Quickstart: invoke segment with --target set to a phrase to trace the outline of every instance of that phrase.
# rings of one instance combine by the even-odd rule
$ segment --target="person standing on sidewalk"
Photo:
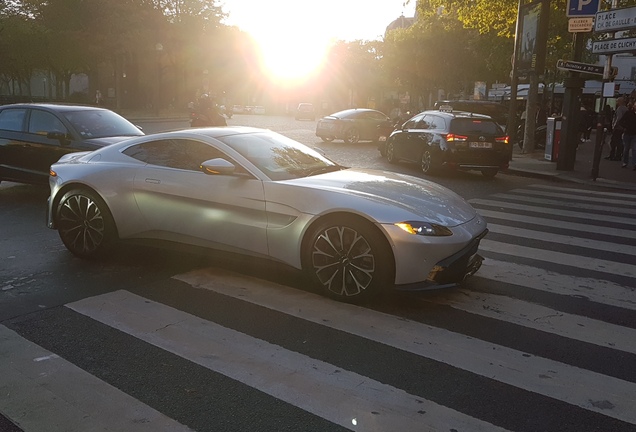
[[[604,159],[611,160],[621,160],[623,149],[622,137],[624,128],[618,124],[618,123],[627,110],[626,102],[624,97],[618,97],[615,104],[617,104],[612,124],[612,133],[610,141],[610,154]]]
[[[631,151],[631,158],[633,169],[636,170],[636,113],[632,102],[629,102],[628,109],[624,114],[618,124],[624,128],[623,137],[623,162],[622,167],[624,168],[629,165],[630,157],[630,149]]]

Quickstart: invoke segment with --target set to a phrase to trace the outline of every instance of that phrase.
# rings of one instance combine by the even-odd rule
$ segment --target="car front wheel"
[[[345,133],[344,141],[349,144],[354,144],[358,142],[360,138],[359,133],[359,131],[355,128],[349,128]]]
[[[116,238],[116,229],[111,215],[104,201],[95,193],[89,190],[75,189],[64,194],[59,204],[56,218],[58,233],[62,241],[69,251],[78,256],[84,258],[96,257],[106,252]]]
[[[390,142],[387,146],[386,154],[387,160],[388,162],[393,164],[397,162],[397,160],[395,156],[395,148],[393,142]]]
[[[385,240],[375,228],[366,221],[347,217],[339,217],[338,219],[332,218],[319,223],[308,235],[304,250],[303,268],[313,284],[329,297],[341,301],[352,303],[360,303],[368,300],[375,296],[385,287],[392,283],[394,271],[392,253]]]
[[[322,141],[326,142],[330,142],[333,141],[333,137],[327,137],[323,136],[321,137]]]
[[[436,170],[435,159],[433,153],[430,149],[426,149],[422,154],[421,158],[421,162],[420,166],[423,173],[426,174],[434,174]]]

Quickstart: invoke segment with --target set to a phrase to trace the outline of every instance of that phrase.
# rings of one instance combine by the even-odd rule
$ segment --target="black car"
[[[15,104],[0,106],[0,180],[38,184],[48,184],[49,166],[58,161],[62,155],[73,152],[91,151],[122,140],[127,137],[145,135],[140,129],[121,116],[109,110],[97,107],[52,103],[48,104]]]
[[[319,120],[316,129],[316,136],[320,137],[323,141],[332,141],[335,139],[341,139],[347,143],[356,143],[363,140],[372,141],[385,141],[393,129],[393,127],[389,117],[378,110],[359,108],[357,109],[349,109],[334,113]]]
[[[444,169],[479,170],[485,177],[494,177],[499,170],[508,168],[511,151],[509,139],[498,124],[489,116],[466,112],[454,112],[446,107],[439,111],[433,110],[421,112],[410,119],[392,133],[385,143],[380,143],[378,150],[391,163],[403,161],[419,164],[421,170],[426,174],[433,174]]]

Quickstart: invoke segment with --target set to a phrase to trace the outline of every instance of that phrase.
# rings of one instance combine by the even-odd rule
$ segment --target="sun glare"
[[[292,32],[287,31],[283,34],[268,35],[255,37],[261,53],[264,71],[272,80],[291,84],[302,81],[318,71],[325,59],[329,44],[329,40],[303,35],[302,31]]]

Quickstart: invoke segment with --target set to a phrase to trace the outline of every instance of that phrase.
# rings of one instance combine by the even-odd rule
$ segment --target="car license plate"
[[[469,146],[471,147],[469,148],[492,148],[492,143],[490,142],[483,142],[479,141],[481,142],[470,142]]]
[[[385,142],[386,140],[386,136],[379,136],[379,141],[381,142]]]

